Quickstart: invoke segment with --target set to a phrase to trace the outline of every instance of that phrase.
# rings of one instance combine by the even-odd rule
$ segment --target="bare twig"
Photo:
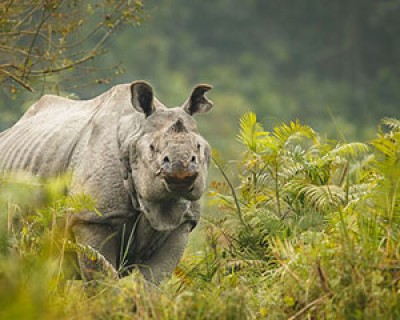
[[[0,69],[0,72],[4,74],[10,78],[11,78],[16,82],[29,91],[32,92],[35,90],[27,83],[14,74],[11,73],[3,69]]]
[[[278,171],[279,169],[278,163],[278,159],[275,159],[275,192],[277,204],[277,208],[279,217],[281,217],[282,216],[281,211],[280,195]]]
[[[30,59],[30,55],[36,42],[38,35],[42,27],[47,20],[50,16],[50,15],[45,16],[45,11],[43,11],[41,20],[36,29],[35,35],[34,36],[30,44],[30,46],[28,50],[28,54],[25,59],[24,65],[22,78],[25,79],[29,73],[29,71],[27,67]]]
[[[275,258],[278,263],[293,277],[301,288],[304,289],[304,285],[303,287],[300,277],[295,274],[288,266],[288,265],[283,262],[280,258],[275,255]]]
[[[302,315],[310,309],[316,305],[320,304],[321,303],[327,298],[331,296],[330,294],[323,296],[311,302],[304,307],[295,314],[289,318],[287,319],[290,320],[294,320],[301,316]]]
[[[0,50],[1,52],[14,53],[19,53],[26,56],[28,55],[28,51],[27,53],[25,50],[18,48],[16,48],[9,46],[0,45]]]
[[[71,63],[61,67],[55,68],[50,68],[42,70],[33,70],[29,73],[34,74],[38,74],[42,75],[46,74],[55,73],[68,69],[69,69],[75,66],[86,62],[96,57],[97,53],[95,52],[79,60],[74,61]]]
[[[33,7],[31,11],[24,16],[26,17],[24,17],[15,25],[14,29],[17,29],[22,25],[29,19],[31,19],[34,14],[42,7],[38,6],[35,6],[37,7]]]
[[[317,271],[320,281],[322,288],[324,291],[331,294],[332,292],[331,287],[330,289],[329,283],[321,266],[320,259],[318,259],[317,262]]]
[[[236,210],[236,211],[241,222],[249,232],[251,232],[251,228],[250,227],[244,219],[235,189],[230,180],[226,174],[220,163],[213,157],[212,160],[219,170],[227,183],[228,184],[235,202]]]

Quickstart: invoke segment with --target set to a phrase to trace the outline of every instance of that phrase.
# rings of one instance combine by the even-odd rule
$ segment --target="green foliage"
[[[84,196],[65,196],[65,180],[54,181],[49,184],[23,176],[2,178],[0,186],[2,242],[0,265],[0,318],[36,319],[71,318],[98,319],[360,319],[394,319],[400,316],[399,298],[400,202],[400,132],[397,119],[384,119],[376,137],[368,144],[355,142],[349,143],[321,139],[311,128],[297,121],[280,125],[268,133],[251,112],[242,116],[238,138],[245,150],[237,161],[226,162],[215,154],[214,162],[224,180],[213,182],[209,197],[216,212],[204,216],[201,235],[205,240],[202,245],[186,253],[171,279],[156,288],[147,283],[136,273],[117,282],[112,272],[92,287],[85,286],[79,281],[63,281],[61,262],[65,249],[71,249],[93,260],[102,260],[101,256],[89,247],[69,243],[55,231],[55,220],[85,208],[94,209],[94,203]]]
[[[94,210],[95,205],[92,199],[85,195],[66,196],[66,187],[70,177],[61,177],[47,182],[24,173],[4,175],[0,178],[0,306],[0,319],[48,319],[61,318],[64,312],[57,295],[60,291],[64,282],[64,274],[69,271],[64,268],[67,239],[66,219],[70,215],[83,210]]]
[[[257,286],[247,286],[246,291],[255,301],[253,312],[258,317],[276,318],[383,319],[399,317],[398,296],[398,255],[400,235],[400,132],[397,119],[385,119],[382,123],[383,128],[369,146],[361,143],[322,142],[320,138],[307,127],[294,123],[275,128],[273,133],[264,132],[260,124],[256,126],[255,116],[250,114],[242,118],[240,140],[248,147],[241,160],[237,162],[237,171],[240,176],[240,183],[233,189],[226,188],[224,183],[214,183],[214,200],[225,214],[223,218],[210,220],[212,226],[221,233],[221,245],[226,259],[240,261],[238,274],[242,275],[248,283],[257,283]],[[265,263],[255,265],[250,262],[260,258]],[[238,202],[243,220],[237,219]]]
[[[230,227],[225,229],[229,237],[238,232],[240,236],[233,251],[259,251],[258,258],[270,260],[270,252],[263,247],[268,247],[268,237],[278,235],[292,235],[316,228],[320,229],[327,214],[348,203],[350,182],[349,170],[350,162],[368,151],[368,146],[361,143],[342,144],[332,142],[322,143],[317,135],[311,128],[301,125],[298,121],[276,127],[271,133],[264,131],[261,125],[257,123],[254,114],[248,113],[241,120],[241,131],[239,137],[240,141],[246,146],[247,150],[243,155],[243,159],[237,163],[237,169],[241,182],[235,191],[231,192],[232,196],[226,195],[224,184],[216,186],[217,196],[228,210],[227,214],[233,218],[225,220],[223,224]]]

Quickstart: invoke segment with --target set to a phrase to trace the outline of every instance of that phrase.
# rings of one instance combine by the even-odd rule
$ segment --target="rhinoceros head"
[[[145,82],[133,82],[131,89],[133,107],[144,114],[145,118],[140,137],[135,141],[135,146],[130,158],[132,174],[136,193],[147,214],[149,219],[152,224],[158,225],[158,229],[168,228],[177,224],[186,208],[185,203],[199,199],[205,190],[208,165],[210,160],[211,152],[210,146],[199,133],[193,115],[210,111],[213,103],[203,95],[212,87],[208,85],[199,85],[194,88],[192,94],[181,107],[167,108],[154,98],[151,86]]]

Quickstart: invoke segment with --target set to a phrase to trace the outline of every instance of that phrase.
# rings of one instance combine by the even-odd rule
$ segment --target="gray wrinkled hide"
[[[199,198],[204,191],[208,164],[210,157],[210,147],[198,133],[192,114],[208,111],[213,104],[203,94],[211,88],[206,85],[199,85],[182,107],[166,108],[153,96],[152,89],[147,83],[139,81],[132,84],[117,85],[96,98],[86,101],[75,101],[55,96],[46,95],[33,105],[13,127],[0,134],[0,171],[24,170],[42,176],[53,176],[71,171],[73,175],[70,192],[90,194],[96,201],[96,205],[102,216],[87,211],[71,216],[71,231],[77,242],[97,249],[123,276],[137,266],[148,280],[158,283],[172,272],[181,258],[191,230],[197,224],[200,214]],[[182,170],[183,163],[189,168],[189,158],[191,169],[199,174],[190,189],[171,190],[164,178],[164,171]],[[79,260],[85,278],[91,280],[90,266],[83,256]]]

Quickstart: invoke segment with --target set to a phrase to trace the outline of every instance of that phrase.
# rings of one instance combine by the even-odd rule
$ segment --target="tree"
[[[0,3],[0,86],[7,86],[14,93],[19,87],[33,92],[35,87],[42,87],[56,81],[57,83],[63,80],[54,76],[67,73],[71,75],[78,75],[70,72],[78,67],[82,68],[87,80],[87,72],[94,68],[87,68],[87,63],[105,52],[103,44],[114,32],[121,25],[131,23],[140,23],[142,19],[142,0],[96,0],[92,1],[74,0],[5,0]]]

